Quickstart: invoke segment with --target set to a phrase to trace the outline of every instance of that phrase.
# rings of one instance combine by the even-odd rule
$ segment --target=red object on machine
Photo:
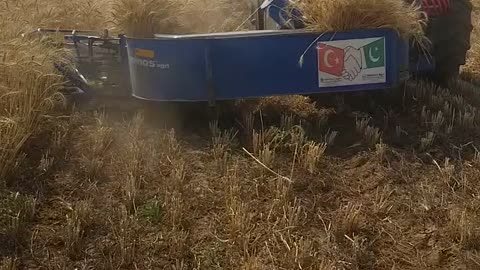
[[[450,5],[450,0],[422,0],[422,8],[428,15],[429,16],[436,16],[444,14],[448,12]]]

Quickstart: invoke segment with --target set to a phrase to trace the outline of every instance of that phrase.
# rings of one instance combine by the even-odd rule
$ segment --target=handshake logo
[[[354,46],[350,45],[343,48],[336,47],[320,42],[317,47],[318,55],[319,72],[325,73],[351,81],[355,80],[363,70],[374,68],[383,67],[385,66],[385,55],[384,51],[385,41],[384,37],[358,48]]]

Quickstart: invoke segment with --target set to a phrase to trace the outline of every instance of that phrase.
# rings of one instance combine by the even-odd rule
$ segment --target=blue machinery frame
[[[417,54],[409,45],[409,41],[403,39],[394,31],[390,29],[359,30],[348,32],[326,33],[314,33],[295,28],[302,28],[301,21],[295,20],[302,14],[293,12],[293,17],[289,18],[284,8],[289,0],[270,0],[263,10],[283,29],[194,35],[158,35],[150,39],[140,39],[121,36],[117,38],[103,37],[85,35],[90,31],[54,30],[44,30],[40,29],[34,32],[63,32],[66,40],[77,49],[77,56],[80,57],[79,48],[88,48],[88,57],[92,57],[97,42],[101,48],[113,49],[118,52],[119,62],[127,70],[124,75],[131,84],[131,95],[139,99],[154,101],[173,101],[188,102],[226,100],[261,97],[276,95],[309,94],[333,92],[358,91],[394,88],[414,74],[431,70],[435,65],[424,56]],[[349,40],[367,38],[385,38],[385,80],[380,83],[372,83],[334,86],[320,85],[319,80],[319,53],[317,49],[317,42]],[[300,57],[304,60],[300,66]]]
[[[303,30],[302,15],[297,9],[286,12],[290,0],[265,0],[261,7],[262,15],[265,11],[282,29],[277,31],[254,31],[242,33],[228,33],[197,35],[156,35],[156,39],[126,39],[133,96],[140,99],[159,101],[209,101],[259,97],[277,95],[306,94],[384,89],[396,87],[413,73],[429,72],[435,65],[424,55],[419,53],[409,46],[409,41],[403,40],[394,30],[386,29],[363,30],[335,33],[311,33]],[[319,57],[315,43],[325,41],[333,41],[370,38],[385,38],[385,81],[381,83],[374,83],[333,86],[323,86],[319,84]],[[300,66],[299,61],[302,56],[303,62]]]
[[[128,55],[133,96],[140,99],[159,101],[206,101],[239,99],[278,95],[305,94],[382,89],[395,87],[408,77],[408,43],[400,38],[394,31],[387,29],[377,29],[350,32],[319,34],[300,30],[256,31],[241,33],[231,33],[177,36],[157,35],[155,39],[127,39]],[[316,42],[338,40],[376,38],[385,38],[385,60],[386,78],[384,83],[364,84],[330,87],[320,87],[319,82],[319,69]],[[303,65],[298,62],[303,53]]]

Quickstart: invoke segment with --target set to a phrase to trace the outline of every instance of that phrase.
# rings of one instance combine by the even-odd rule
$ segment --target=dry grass
[[[29,236],[26,230],[29,222],[36,213],[36,200],[17,193],[11,196],[5,193],[6,186],[18,185],[22,178],[22,174],[28,177],[24,170],[17,170],[18,167],[33,166],[40,176],[47,177],[56,163],[56,152],[63,140],[62,135],[54,130],[50,133],[52,114],[63,102],[63,98],[58,91],[62,86],[63,78],[56,73],[53,64],[59,61],[68,62],[68,53],[56,47],[46,39],[20,37],[20,34],[40,26],[52,26],[58,23],[59,13],[67,18],[70,14],[64,14],[39,1],[1,1],[0,6],[0,117],[0,184],[1,188],[0,221],[3,225],[0,237],[5,244],[0,253],[5,255],[5,249],[17,250],[26,243]],[[52,133],[60,135],[55,139],[57,147],[42,153],[35,152],[28,149],[37,147],[33,141],[41,135],[48,135]],[[32,177],[30,185],[38,187],[37,179]],[[49,145],[49,139],[45,137],[40,147]],[[32,164],[30,160],[35,160],[38,154],[38,164]]]
[[[334,31],[347,31],[357,29],[388,28],[394,29],[401,35],[405,37],[409,37],[413,36],[419,40],[424,40],[423,28],[425,24],[425,17],[418,6],[406,4],[404,1],[388,0],[342,0],[338,1],[320,0],[301,0],[294,6],[300,9],[305,17],[305,21],[309,29],[320,32]]]
[[[69,62],[69,54],[62,49],[57,49],[49,40],[36,38],[21,38],[20,34],[39,27],[76,27],[68,23],[67,18],[79,21],[80,17],[97,18],[99,16],[92,16],[92,10],[99,8],[90,1],[82,4],[82,13],[79,4],[75,7],[73,6],[74,1],[58,3],[37,1],[8,1],[0,2],[1,9],[0,34],[0,146],[0,182],[4,185],[8,175],[14,170],[23,147],[28,140],[39,132],[45,122],[45,116],[64,99],[57,93],[64,81],[54,70],[53,62]],[[85,21],[85,25],[97,23]],[[76,17],[71,15],[75,13]]]
[[[68,256],[72,258],[78,258],[78,255],[84,250],[83,242],[86,231],[90,225],[92,217],[90,216],[92,211],[92,205],[87,201],[80,201],[74,204],[70,209],[70,213],[66,217],[66,226],[64,227],[65,245],[67,252]]]
[[[202,33],[225,32],[245,30],[250,30],[254,27],[248,19],[253,11],[252,1],[244,0],[240,1],[220,0],[175,0],[179,8],[175,16],[183,32],[190,33]]]
[[[22,0],[20,1],[7,0],[0,2],[2,17],[0,25],[3,24],[2,31],[4,35],[6,29],[16,35],[21,32],[28,31],[39,28],[83,29],[88,30],[101,31],[110,19],[109,12],[111,8],[110,0],[92,1],[94,0],[81,1],[65,0],[67,1],[57,0]]]
[[[45,113],[49,112],[62,98],[57,94],[63,80],[53,71],[53,61],[59,57],[56,53],[60,54],[38,42],[16,39],[3,41],[0,45],[0,52],[3,56],[0,66],[0,106],[2,110],[0,114],[0,177],[4,182],[6,176],[15,166],[15,159],[28,139],[37,132]]]
[[[142,38],[153,37],[154,34],[175,34],[198,33],[227,32],[230,31],[247,30],[252,28],[250,21],[246,20],[250,17],[251,6],[249,1],[205,0],[120,0],[113,3],[112,15],[117,31],[122,32],[132,37],[138,37]]]
[[[83,178],[88,181],[97,181],[102,177],[101,173],[108,157],[105,154],[112,142],[112,129],[105,124],[105,117],[104,113],[97,113],[94,115],[95,125],[85,125],[80,127],[81,135],[74,139],[78,141],[76,152],[83,153],[77,159],[79,165],[78,176]],[[89,151],[82,151],[82,149],[89,149]]]
[[[442,268],[442,262],[436,254],[447,248],[453,254],[447,266],[474,265],[476,249],[477,199],[472,198],[478,188],[475,179],[479,166],[456,165],[462,170],[451,168],[460,160],[435,158],[440,163],[422,162],[427,156],[413,154],[416,146],[407,144],[400,147],[390,144],[397,126],[402,126],[402,137],[415,138],[416,142],[434,126],[417,125],[421,130],[417,133],[407,124],[413,121],[422,122],[420,115],[424,104],[431,111],[439,102],[419,101],[434,89],[415,90],[413,86],[406,95],[410,101],[406,102],[408,119],[400,122],[392,112],[389,120],[392,130],[382,130],[382,138],[372,147],[353,152],[346,140],[354,133],[352,143],[360,141],[363,134],[354,134],[357,129],[363,132],[384,118],[384,113],[361,124],[353,115],[349,121],[342,121],[335,143],[327,146],[325,141],[331,132],[317,134],[289,116],[283,116],[277,127],[269,126],[247,129],[222,129],[218,121],[205,124],[207,136],[202,142],[173,132],[148,126],[141,113],[123,122],[111,119],[108,114],[92,114],[82,128],[75,131],[84,140],[72,140],[71,165],[56,170],[60,180],[73,171],[82,171],[83,160],[74,158],[87,153],[85,145],[91,145],[103,160],[95,179],[94,187],[85,191],[71,187],[91,182],[87,177],[76,178],[73,183],[55,180],[55,192],[71,202],[71,210],[62,210],[48,203],[41,205],[41,213],[33,225],[36,235],[30,247],[34,251],[23,255],[17,260],[32,267],[44,267],[52,269],[61,265],[66,268],[81,264],[85,267],[116,269],[334,269],[349,265],[354,269],[411,269]],[[242,151],[243,144],[238,138],[253,136],[252,153],[275,173],[271,173]],[[52,261],[43,251],[58,254]],[[428,148],[436,149],[440,146],[435,139]],[[454,98],[445,91],[443,98],[449,100]],[[455,125],[452,134],[464,129]],[[435,131],[440,141],[445,133]],[[323,123],[337,123],[330,118]],[[465,163],[470,162],[465,152]]]
[[[26,238],[25,236],[29,222],[33,219],[36,213],[37,201],[36,199],[28,196],[24,196],[18,193],[12,194],[2,194],[2,199],[0,202],[1,207],[0,210],[0,225],[1,223],[0,237],[5,248],[10,249],[21,246],[24,242]]]
[[[471,43],[471,48],[468,53],[468,56],[466,65],[462,67],[463,74],[462,74],[464,78],[471,80],[478,80],[480,73],[480,43],[477,41],[480,40],[480,2],[477,0],[472,0],[473,7],[474,5],[472,16],[472,21],[474,28],[472,32]]]
[[[153,35],[159,33],[166,34],[177,33],[179,30],[175,14],[178,7],[174,1],[166,0],[121,0],[114,3],[112,11],[112,15],[117,31],[122,32],[129,36],[143,38],[153,37]]]

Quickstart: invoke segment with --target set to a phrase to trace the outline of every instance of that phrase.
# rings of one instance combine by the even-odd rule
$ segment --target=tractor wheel
[[[446,14],[431,18],[426,30],[426,34],[432,43],[431,55],[434,57],[436,67],[430,77],[435,82],[441,85],[445,85],[458,78],[459,74],[460,66],[465,64],[467,51],[470,49],[470,36],[473,28],[471,16],[472,10],[472,5],[469,0],[450,0],[450,11]]]

